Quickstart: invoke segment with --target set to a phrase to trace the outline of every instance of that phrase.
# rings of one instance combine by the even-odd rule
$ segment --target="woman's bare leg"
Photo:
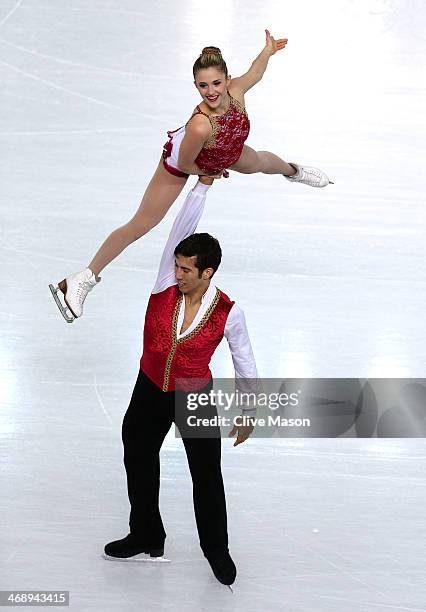
[[[296,173],[296,169],[276,155],[267,151],[256,151],[250,147],[244,145],[242,153],[238,161],[229,169],[243,173],[249,174],[253,173],[280,174],[287,176],[290,176]]]
[[[88,266],[96,276],[130,244],[140,238],[161,221],[182,190],[187,179],[175,176],[165,170],[161,160],[146,190],[140,205],[134,216],[125,224],[114,230],[103,243]]]

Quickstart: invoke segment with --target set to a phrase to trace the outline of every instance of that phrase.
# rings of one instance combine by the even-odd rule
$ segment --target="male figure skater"
[[[129,524],[130,532],[126,537],[105,545],[105,558],[119,560],[135,560],[145,556],[162,557],[164,550],[165,532],[159,510],[159,450],[174,420],[178,426],[184,443],[192,479],[194,508],[201,549],[209,562],[215,576],[222,584],[231,585],[236,578],[236,568],[228,550],[226,505],[221,470],[221,443],[219,427],[208,437],[188,437],[176,417],[175,401],[196,386],[198,392],[209,392],[212,386],[209,361],[224,335],[228,341],[234,365],[236,379],[257,379],[257,370],[242,310],[210,282],[221,261],[221,250],[218,241],[207,233],[194,234],[204,208],[206,193],[213,181],[210,177],[200,177],[195,187],[191,190],[175,220],[163,253],[157,279],[149,300],[145,318],[143,352],[140,362],[140,370],[128,409],[123,420],[122,435],[128,491],[131,508]],[[253,429],[252,425],[241,425],[233,428],[229,435],[237,436],[234,446],[246,440]],[[210,404],[206,410],[209,415],[217,414],[215,406]]]

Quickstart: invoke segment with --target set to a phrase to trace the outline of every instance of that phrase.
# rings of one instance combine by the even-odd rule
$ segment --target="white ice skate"
[[[330,184],[334,184],[327,176],[324,172],[319,169],[313,167],[301,166],[295,163],[290,163],[296,170],[296,174],[289,176],[284,175],[286,179],[292,182],[299,182],[314,187],[324,187]]]
[[[69,323],[73,322],[75,318],[81,317],[83,313],[83,305],[88,293],[93,289],[93,287],[101,281],[101,277],[96,278],[95,274],[88,268],[80,272],[73,274],[59,282],[57,288],[49,283],[49,288],[61,313],[65,320]],[[59,290],[63,293],[64,297],[65,307],[62,303],[58,295]]]

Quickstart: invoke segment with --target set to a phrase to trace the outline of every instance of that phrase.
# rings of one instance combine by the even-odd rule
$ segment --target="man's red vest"
[[[216,294],[209,308],[193,331],[178,339],[178,333],[177,324],[179,311],[183,296],[176,284],[159,293],[151,294],[148,305],[145,318],[143,352],[140,362],[140,367],[147,376],[163,391],[172,391],[176,389],[176,379],[190,379],[184,384],[179,380],[179,389],[187,391],[199,389],[205,386],[211,378],[209,363],[214,352],[223,337],[226,321],[234,302],[220,290],[216,288]]]

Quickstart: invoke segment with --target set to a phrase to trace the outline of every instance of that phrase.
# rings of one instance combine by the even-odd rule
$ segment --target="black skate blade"
[[[51,284],[49,284],[49,288],[55,301],[57,306],[66,322],[68,323],[72,323],[74,321],[74,317],[68,315],[66,309],[63,305],[58,296],[58,288],[56,288]]]
[[[141,554],[126,558],[114,557],[103,553],[102,558],[112,561],[125,562],[134,562],[139,563],[143,562],[148,563],[169,563],[172,561],[164,557],[152,557],[147,554],[141,553]]]

